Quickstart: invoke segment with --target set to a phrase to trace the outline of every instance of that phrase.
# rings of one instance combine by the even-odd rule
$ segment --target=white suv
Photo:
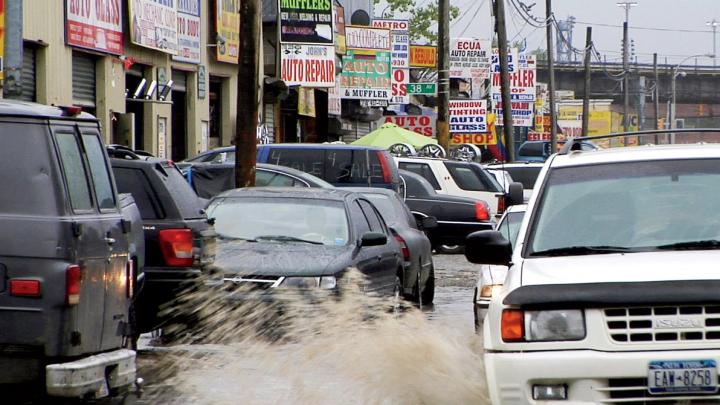
[[[678,403],[720,403],[718,372],[720,353],[720,145],[699,144],[610,149],[590,152],[565,151],[549,158],[541,172],[513,249],[497,230],[477,232],[467,238],[466,255],[471,262],[509,266],[509,273],[499,294],[494,294],[483,327],[487,379],[493,404],[513,404]]]

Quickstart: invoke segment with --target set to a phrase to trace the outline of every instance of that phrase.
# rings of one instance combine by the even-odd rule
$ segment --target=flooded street
[[[138,356],[138,375],[145,379],[143,398],[130,398],[127,403],[150,404],[228,404],[237,403],[260,404],[292,403],[309,404],[353,403],[393,404],[486,403],[479,337],[474,334],[472,302],[476,273],[462,255],[440,255],[435,257],[436,287],[435,304],[420,311],[410,307],[398,318],[379,307],[378,302],[350,294],[339,302],[317,304],[311,309],[303,308],[303,321],[284,325],[282,343],[269,341],[243,329],[233,330],[222,343],[199,343],[165,346],[146,335],[141,341]]]

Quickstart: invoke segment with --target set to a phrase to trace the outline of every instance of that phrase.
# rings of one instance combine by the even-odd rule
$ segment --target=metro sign
[[[409,24],[408,20],[379,19],[377,19],[372,21],[372,28],[380,28],[398,32],[407,32],[409,29]]]

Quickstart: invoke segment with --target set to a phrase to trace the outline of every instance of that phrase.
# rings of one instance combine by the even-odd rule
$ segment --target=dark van
[[[0,391],[4,396],[21,387],[24,396],[45,393],[52,396],[95,398],[122,392],[135,382],[135,352],[124,348],[129,330],[128,310],[133,276],[128,240],[134,227],[143,226],[124,218],[97,119],[75,107],[62,108],[3,100],[0,106]]]
[[[316,176],[338,187],[376,187],[389,188],[398,191],[400,186],[400,180],[397,167],[389,152],[384,148],[339,144],[266,144],[258,146],[257,163],[266,163],[290,167]]]

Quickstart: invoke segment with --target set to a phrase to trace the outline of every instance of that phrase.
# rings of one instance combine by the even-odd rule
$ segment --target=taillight
[[[524,312],[520,310],[510,309],[506,309],[502,311],[501,328],[501,334],[503,341],[510,342],[518,342],[524,340]]]
[[[128,298],[132,298],[134,294],[135,282],[135,268],[133,260],[128,260],[126,267],[126,294]]]
[[[486,204],[482,201],[476,201],[475,206],[476,219],[479,221],[485,221],[490,219],[490,217]]]
[[[506,208],[506,197],[504,194],[498,196],[498,208],[497,213],[500,214],[504,213],[504,212]]]
[[[66,272],[66,305],[76,305],[80,302],[80,297],[81,283],[82,275],[80,266],[76,265],[72,265],[67,267]]]
[[[377,151],[377,154],[379,162],[380,163],[383,175],[383,179],[385,183],[391,183],[392,181],[392,177],[391,172],[388,161],[387,160],[384,151]]]
[[[399,235],[395,234],[394,236],[401,248],[402,254],[405,261],[410,261],[410,253],[407,245],[404,239]]]
[[[166,265],[176,267],[185,267],[193,265],[193,248],[192,231],[189,229],[168,229],[159,231],[158,237],[161,251]]]
[[[14,296],[33,297],[41,297],[41,284],[39,280],[15,279],[11,279],[9,283],[10,294]]]

